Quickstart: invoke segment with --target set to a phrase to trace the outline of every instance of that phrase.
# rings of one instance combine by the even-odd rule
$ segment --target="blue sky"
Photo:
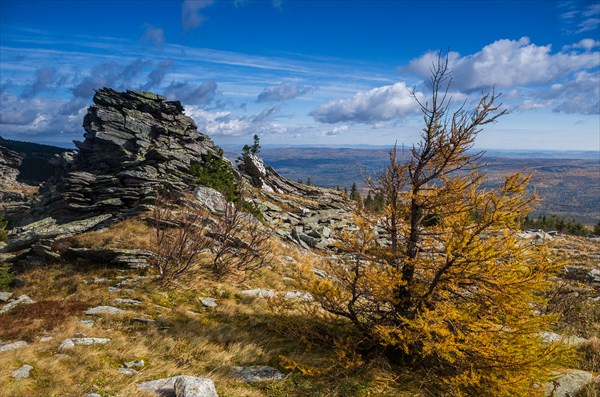
[[[438,50],[447,50],[453,75],[452,96],[457,102],[473,100],[495,85],[509,114],[484,130],[476,143],[480,149],[513,149],[600,150],[600,1],[591,1],[450,1],[187,0],[183,1],[140,0],[66,1],[0,0],[0,134],[7,138],[68,146],[72,140],[83,137],[82,120],[96,87],[150,90],[181,101],[200,128],[220,144],[245,144],[257,133],[264,144],[307,145],[373,145],[412,144],[417,140],[422,119],[409,91],[415,86],[419,95],[428,95],[424,82]]]

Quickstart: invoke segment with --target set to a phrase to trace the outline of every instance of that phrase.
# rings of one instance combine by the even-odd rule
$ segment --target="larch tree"
[[[434,368],[440,382],[437,387],[444,395],[465,396],[525,396],[543,392],[539,387],[561,358],[559,344],[544,344],[540,333],[548,329],[555,317],[539,314],[545,302],[543,296],[557,267],[549,258],[549,249],[543,244],[532,244],[520,240],[517,235],[520,220],[529,213],[537,198],[526,190],[530,177],[519,174],[506,176],[498,187],[486,189],[480,153],[472,153],[475,140],[482,127],[495,121],[505,113],[493,91],[482,96],[474,107],[454,106],[449,97],[450,75],[447,61],[440,58],[433,68],[430,82],[431,96],[426,102],[413,93],[423,115],[424,123],[419,143],[410,150],[391,150],[389,164],[378,177],[366,180],[370,190],[385,200],[383,214],[361,213],[356,216],[357,231],[347,232],[339,249],[347,253],[340,261],[320,264],[329,275],[324,278],[316,277],[309,269],[305,269],[304,286],[328,314],[347,319],[374,345],[382,347],[397,361]]]

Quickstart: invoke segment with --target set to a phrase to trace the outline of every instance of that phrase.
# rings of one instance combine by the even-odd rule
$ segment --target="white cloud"
[[[184,0],[182,4],[181,18],[183,29],[186,31],[197,28],[202,25],[206,18],[200,12],[202,9],[208,7],[213,4],[213,0]]]
[[[553,110],[557,112],[585,114],[600,114],[600,72],[589,73],[583,70],[577,74],[574,80],[560,84],[554,84],[550,89],[545,92],[545,97],[551,101]]]
[[[600,41],[589,38],[585,38],[576,43],[569,45],[567,45],[563,46],[563,51],[582,49],[582,50],[589,51],[595,48],[600,47]]]
[[[392,120],[417,112],[419,108],[417,103],[411,94],[411,90],[404,83],[400,82],[395,84],[376,88],[368,91],[359,92],[349,99],[337,99],[323,104],[309,114],[317,121],[328,123],[346,122],[369,123],[373,123]],[[418,98],[422,99],[422,93],[417,93]]]
[[[348,131],[349,127],[348,125],[340,125],[342,126],[337,126],[325,132],[325,135],[328,136],[336,136],[346,131]]]
[[[257,102],[276,102],[293,99],[314,90],[314,87],[305,84],[297,81],[285,81],[279,84],[268,86],[257,96]]]
[[[195,106],[186,106],[185,113],[194,119],[198,127],[199,131],[205,133],[210,136],[237,136],[257,134],[279,134],[289,132],[289,128],[281,124],[270,122],[279,110],[278,106],[267,108],[255,115],[243,116],[237,116],[229,111],[211,111]]]
[[[448,53],[449,65],[453,79],[453,87],[462,90],[490,89],[493,85],[506,88],[531,84],[549,82],[579,70],[597,67],[600,63],[600,59],[596,53],[585,52],[580,54],[560,52],[551,55],[551,45],[539,46],[532,44],[526,36],[517,41],[505,39],[496,41],[486,46],[480,51],[471,55],[463,56],[456,52]],[[429,76],[432,64],[437,60],[438,52],[428,52],[420,57],[412,60],[406,69],[425,79]]]

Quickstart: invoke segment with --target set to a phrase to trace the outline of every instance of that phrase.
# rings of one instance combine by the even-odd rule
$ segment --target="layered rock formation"
[[[155,190],[160,187],[181,191],[189,188],[194,178],[187,173],[191,164],[203,161],[202,156],[218,156],[218,149],[207,136],[198,132],[194,121],[183,113],[183,108],[179,101],[166,101],[164,97],[149,92],[128,91],[124,93],[106,88],[97,91],[83,123],[86,132],[84,142],[75,141],[80,151],[71,158],[64,156],[58,163],[63,172],[54,194],[47,196],[46,206],[51,206],[50,215],[63,219],[102,213],[145,210],[145,205],[153,203]]]
[[[48,184],[40,202],[21,220],[20,227],[15,229],[18,238],[6,247],[5,251],[20,249],[42,239],[51,239],[59,235],[75,234],[147,210],[154,201],[156,191],[160,188],[183,192],[192,186],[194,178],[187,171],[192,163],[202,163],[210,156],[221,156],[221,150],[205,135],[198,132],[194,121],[183,113],[184,109],[178,101],[168,101],[163,97],[152,93],[135,91],[119,92],[105,87],[97,91],[83,121],[85,133],[83,142],[76,141],[79,152],[67,152],[55,158],[53,163],[57,168],[57,176],[53,182]]]

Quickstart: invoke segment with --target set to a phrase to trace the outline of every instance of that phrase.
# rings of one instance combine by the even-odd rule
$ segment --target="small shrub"
[[[7,219],[6,221],[3,214],[0,214],[0,242],[6,240],[8,236],[8,232],[5,229],[8,223]]]
[[[231,202],[238,198],[236,181],[232,167],[224,158],[208,155],[202,157],[204,163],[195,163],[190,166],[189,173],[195,177],[198,184],[212,188],[224,194],[227,200]]]
[[[10,283],[14,280],[15,277],[13,273],[10,272],[8,267],[0,266],[0,289],[5,289],[9,288]]]

